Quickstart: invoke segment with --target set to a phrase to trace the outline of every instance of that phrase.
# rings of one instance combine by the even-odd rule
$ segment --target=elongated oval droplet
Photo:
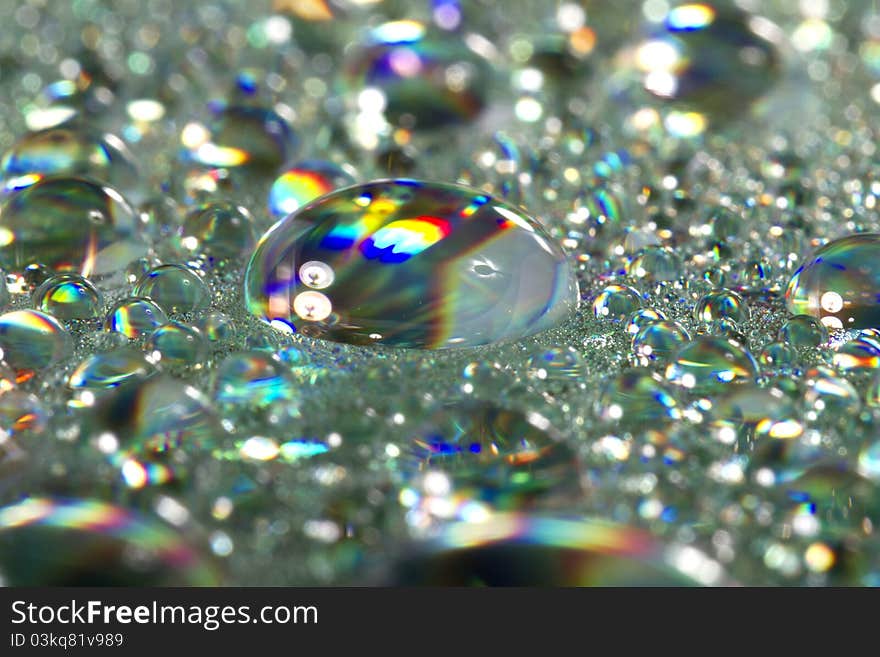
[[[575,276],[563,253],[536,222],[514,206],[476,190],[447,184],[398,179],[377,181],[332,192],[277,223],[259,242],[245,275],[245,300],[251,313],[271,323],[284,322],[307,335],[347,343],[431,349],[480,345],[527,336],[557,325],[575,309],[578,297]]]

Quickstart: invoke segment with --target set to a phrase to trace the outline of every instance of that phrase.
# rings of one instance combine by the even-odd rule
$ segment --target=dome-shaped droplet
[[[750,317],[750,311],[744,299],[738,293],[728,290],[716,290],[702,297],[695,306],[693,313],[694,319],[708,323],[721,319],[728,319],[738,322],[747,321]]]
[[[729,384],[755,380],[759,368],[752,355],[735,341],[719,337],[701,336],[684,345],[673,357],[666,370],[666,377],[669,381],[700,394],[720,390]]]
[[[157,375],[143,381],[135,380],[120,386],[94,408],[84,410],[88,415],[83,418],[83,432],[90,437],[98,436],[108,431],[118,437],[123,447],[137,453],[152,454],[183,446],[189,452],[212,445],[223,434],[217,416],[209,400],[197,389],[179,380],[166,375]]]
[[[674,352],[683,344],[689,340],[690,336],[685,328],[675,321],[666,320],[654,322],[645,326],[633,337],[632,346],[634,352],[641,357],[651,361],[666,358]]]
[[[575,349],[571,347],[555,347],[542,350],[530,357],[527,370],[530,378],[534,380],[561,383],[571,382],[576,383],[581,382],[586,375],[587,369],[583,356]]]
[[[797,439],[804,431],[794,399],[785,394],[777,388],[760,388],[756,385],[747,384],[734,387],[724,394],[714,398],[709,414],[712,425],[716,428],[747,426],[753,430],[756,437],[764,437],[778,439]]]
[[[450,525],[436,539],[396,561],[391,568],[385,583],[393,585],[492,586],[674,586],[720,585],[728,582],[723,569],[718,563],[691,546],[659,544],[648,532],[599,520],[575,520],[519,514],[499,514],[480,522],[465,522]]]
[[[577,305],[577,284],[566,257],[535,221],[513,206],[478,191],[452,185],[405,180],[379,181],[334,192],[278,223],[261,240],[245,274],[245,298],[250,312],[268,321],[279,320],[308,335],[344,342],[422,348],[464,347],[518,338],[553,327],[569,316]]]
[[[155,371],[153,367],[139,350],[127,347],[123,347],[109,352],[94,354],[82,361],[68,377],[68,386],[73,389],[101,390],[114,388],[137,379],[142,379],[146,378]]]
[[[132,297],[120,301],[111,308],[105,319],[105,328],[109,331],[115,331],[133,339],[148,334],[161,325],[168,321],[166,314],[158,305],[149,299]]]
[[[199,370],[208,357],[208,345],[207,341],[198,329],[178,322],[170,322],[157,328],[148,338],[145,348],[149,360],[161,367],[194,366]]]
[[[625,94],[632,102],[651,97],[675,110],[666,121],[667,128],[675,134],[687,135],[701,132],[708,121],[727,120],[739,116],[774,86],[781,73],[781,57],[776,44],[778,29],[766,20],[716,3],[699,2],[673,5],[660,22],[649,25],[644,39],[620,51],[617,60],[617,74],[612,80],[614,94]]]
[[[627,321],[625,330],[628,335],[635,336],[640,330],[653,323],[667,319],[665,314],[661,311],[656,310],[652,308],[641,308],[631,314]]]
[[[816,251],[796,272],[789,283],[785,296],[788,309],[795,314],[813,316],[829,329],[880,328],[880,244],[880,234],[865,233],[849,236],[830,242]]]
[[[626,270],[629,275],[635,278],[653,281],[672,281],[678,279],[682,272],[682,264],[681,257],[672,249],[659,246],[646,246],[627,264]]]
[[[447,405],[413,433],[410,444],[405,447],[398,466],[406,487],[401,497],[409,508],[409,523],[422,529],[434,519],[472,518],[492,512],[542,508],[565,507],[582,496],[577,456],[543,417],[500,408],[490,403],[469,402]]]
[[[861,407],[861,400],[858,391],[853,384],[846,379],[823,367],[819,367],[806,372],[804,399],[807,408],[819,415],[844,422],[851,416],[857,414]]]
[[[38,262],[57,271],[73,271],[88,277],[93,274],[107,274],[116,271],[144,253],[146,246],[133,241],[136,222],[134,210],[115,189],[81,178],[49,178],[24,189],[8,198],[0,208],[0,266],[15,271]]]
[[[319,160],[307,160],[297,164],[280,175],[274,182],[269,192],[268,207],[270,214],[276,218],[284,217],[315,199],[337,189],[355,184],[355,177],[349,170],[332,162]]]
[[[71,500],[30,497],[0,509],[0,577],[9,586],[204,586],[219,584],[217,573],[200,555],[169,527],[97,500]]]
[[[215,398],[218,403],[242,405],[265,406],[279,399],[292,399],[296,390],[293,381],[284,374],[284,370],[278,359],[261,352],[249,352],[228,355],[216,370],[216,387]]]
[[[840,371],[861,370],[872,370],[880,368],[880,342],[868,336],[857,336],[857,337],[837,346],[832,357],[832,365]]]
[[[28,134],[19,139],[3,156],[0,162],[0,186],[7,192],[25,188],[49,176],[85,176],[118,189],[134,200],[138,198],[139,178],[134,159],[123,142],[113,134],[98,135],[88,130],[58,127]]]
[[[772,371],[781,371],[792,366],[795,362],[797,357],[797,353],[796,349],[786,342],[772,342],[765,345],[758,356],[758,360],[765,370]]]
[[[212,265],[223,264],[252,250],[258,237],[253,218],[247,209],[231,202],[219,201],[204,204],[189,212],[178,230],[179,244],[182,251],[196,257],[200,257]]]
[[[34,305],[42,311],[62,320],[89,319],[99,316],[101,310],[102,298],[101,294],[89,280],[77,274],[60,274],[45,281],[33,294]]]
[[[479,114],[485,104],[490,74],[488,62],[467,46],[465,40],[451,34],[431,31],[425,24],[410,19],[382,24],[369,32],[365,44],[352,50],[347,61],[347,75],[354,103],[363,111],[383,113],[387,120],[395,124],[410,121],[420,128],[434,128],[471,120]]]
[[[621,422],[642,427],[681,417],[681,410],[667,389],[667,385],[659,375],[642,369],[630,369],[622,372],[607,382],[595,406],[596,414],[604,420],[612,422]]]
[[[0,347],[3,353],[3,359],[11,366],[21,369],[41,369],[60,360],[68,354],[71,344],[70,336],[65,328],[53,317],[35,310],[17,310],[0,315]]]
[[[817,319],[808,315],[796,315],[784,323],[778,334],[778,339],[796,348],[803,347],[815,347],[828,341],[828,329]]]
[[[612,284],[604,288],[596,297],[593,302],[593,312],[596,318],[617,322],[621,322],[642,306],[642,300],[638,291],[628,286],[616,284]]]
[[[189,123],[182,129],[181,140],[189,159],[205,166],[230,168],[241,167],[258,170],[273,170],[285,164],[293,155],[296,145],[296,138],[288,121],[272,110],[251,105],[227,105],[223,103],[213,103],[208,107],[213,116],[208,126],[197,123]]]
[[[134,295],[152,300],[168,313],[175,314],[203,310],[210,305],[210,291],[207,285],[197,273],[188,267],[181,265],[169,264],[155,267],[144,275],[137,283],[134,288]]]

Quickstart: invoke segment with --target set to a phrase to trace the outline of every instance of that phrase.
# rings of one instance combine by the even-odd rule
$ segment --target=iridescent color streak
[[[715,18],[715,11],[710,6],[699,4],[689,4],[676,7],[669,11],[666,20],[667,28],[671,31],[693,31],[702,29],[711,24]]]
[[[316,172],[294,168],[281,175],[272,186],[269,197],[269,207],[274,216],[284,216],[298,209],[307,203],[331,191],[335,188],[327,178]]]
[[[386,23],[374,29],[370,34],[371,40],[375,43],[380,43],[384,45],[397,45],[414,43],[422,39],[425,33],[425,29],[424,25],[416,21],[410,20],[401,20]]]
[[[0,536],[8,532],[13,535],[27,528],[39,528],[61,530],[70,530],[123,541],[143,552],[148,552],[168,569],[187,569],[187,573],[179,573],[179,581],[202,585],[213,583],[214,577],[208,568],[200,564],[197,555],[170,530],[158,523],[148,522],[121,508],[93,500],[58,499],[29,497],[20,502],[0,509]],[[94,567],[101,567],[100,560]],[[112,568],[112,563],[103,565]]]
[[[474,215],[480,207],[489,201],[489,196],[478,196],[474,198],[473,202],[466,207],[461,211],[461,216],[467,218],[468,218]]]
[[[62,327],[51,317],[38,312],[27,310],[11,311],[3,315],[0,319],[0,324],[5,327],[12,326],[43,334],[55,334],[63,331]]]
[[[422,216],[417,218],[397,220],[383,227],[362,243],[361,250],[365,257],[369,259],[378,258],[381,262],[392,263],[398,263],[403,262],[427,249],[449,235],[450,227],[448,222],[436,217]]]

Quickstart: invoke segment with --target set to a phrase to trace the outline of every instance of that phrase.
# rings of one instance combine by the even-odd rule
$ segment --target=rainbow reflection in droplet
[[[219,583],[218,575],[208,562],[174,530],[158,522],[97,500],[30,497],[0,509],[0,577],[7,586],[125,586],[215,585]],[[134,553],[139,555],[138,559],[131,558]]]

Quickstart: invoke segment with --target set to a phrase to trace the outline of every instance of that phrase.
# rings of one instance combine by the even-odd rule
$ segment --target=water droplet
[[[642,306],[642,300],[638,291],[631,287],[617,284],[606,286],[596,297],[593,303],[593,312],[596,318],[617,322],[621,322]]]
[[[208,343],[197,329],[178,322],[169,322],[156,329],[149,337],[144,348],[150,361],[164,368],[169,367],[194,365],[199,370],[208,358]]]
[[[147,361],[139,350],[123,347],[104,353],[94,354],[85,359],[73,370],[68,379],[68,386],[73,389],[98,390],[111,389],[137,379],[144,379],[154,372],[153,366]]]
[[[198,123],[189,123],[182,130],[181,141],[190,159],[204,166],[231,168],[241,167],[258,170],[273,170],[285,164],[295,152],[296,139],[290,124],[275,111],[255,106],[213,103],[208,107],[212,114],[212,119],[208,127]]]
[[[880,441],[875,441],[864,446],[860,451],[858,457],[858,472],[863,476],[876,482],[880,482]]]
[[[665,382],[658,374],[639,369],[625,370],[606,384],[596,405],[596,414],[604,420],[615,423],[630,424],[643,427],[649,424],[681,417],[681,412],[675,399],[669,394]]]
[[[20,435],[28,435],[33,436],[41,434],[46,429],[48,416],[45,406],[35,395],[16,390],[3,390],[0,394],[0,453],[2,453],[2,447],[8,438]]]
[[[816,319],[808,315],[796,315],[787,321],[780,329],[778,335],[778,340],[789,344],[794,347],[816,347],[828,341],[828,329]]]
[[[632,344],[633,351],[639,356],[650,361],[667,358],[682,345],[691,339],[686,329],[677,322],[667,320],[654,322],[645,326],[633,337]]]
[[[826,415],[845,423],[852,415],[856,415],[862,406],[858,392],[850,382],[825,368],[816,368],[806,373],[806,390],[804,394],[804,399],[807,407],[819,415]]]
[[[71,346],[70,335],[64,327],[54,318],[44,313],[33,310],[17,310],[0,315],[0,346],[5,361],[13,367],[20,369],[41,369],[57,362],[69,354]]]
[[[292,399],[296,391],[293,381],[286,376],[278,360],[267,354],[260,352],[249,352],[228,355],[217,367],[215,385],[215,399],[222,404],[265,406],[279,400]]]
[[[33,303],[39,309],[61,320],[91,319],[100,315],[102,303],[102,295],[89,280],[77,274],[60,274],[49,279],[36,289],[33,295]]]
[[[385,583],[393,585],[492,586],[667,586],[721,585],[727,582],[722,566],[692,547],[673,544],[665,546],[641,530],[599,520],[573,520],[518,514],[498,514],[481,523],[463,522],[450,525],[433,541],[394,563]]]
[[[626,331],[628,335],[634,336],[643,328],[655,322],[667,319],[663,312],[650,308],[642,308],[631,314],[627,320]]]
[[[26,188],[8,198],[0,209],[0,265],[10,270],[20,270],[33,263],[41,263],[57,271],[74,271],[87,277],[112,273],[144,254],[147,245],[134,242],[136,223],[134,210],[115,189],[82,178],[49,178]]]
[[[793,313],[813,316],[829,329],[843,329],[880,328],[880,304],[877,299],[880,292],[880,234],[865,233],[849,236],[830,242],[816,251],[796,272],[789,283],[785,296],[788,309]]]
[[[131,297],[120,301],[111,308],[105,319],[105,328],[109,331],[116,331],[129,338],[134,339],[148,334],[169,320],[162,309],[149,299]]]
[[[117,388],[94,408],[84,410],[83,425],[85,433],[92,438],[108,432],[118,437],[125,448],[134,454],[152,454],[183,447],[190,454],[199,449],[208,447],[223,434],[217,416],[209,400],[197,389],[181,381],[163,374],[151,377],[143,381],[134,380]]]
[[[30,497],[0,509],[0,576],[8,586],[161,586],[181,585],[206,586],[219,584],[217,573],[202,557],[177,534],[162,524],[142,518],[124,509],[95,500],[69,500]]]
[[[354,174],[346,168],[328,161],[308,160],[299,163],[286,171],[277,178],[269,191],[268,208],[271,215],[276,218],[284,217],[310,202],[334,190],[352,185],[356,182]]]
[[[635,102],[652,97],[672,108],[665,121],[667,129],[674,135],[687,136],[702,133],[708,120],[729,120],[742,115],[752,103],[766,94],[775,84],[781,73],[781,57],[775,42],[780,31],[765,19],[751,16],[741,11],[708,3],[678,4],[669,10],[662,22],[651,27],[643,40],[622,50],[617,57],[618,74],[612,78],[613,91]]]
[[[382,114],[393,124],[413,124],[420,128],[435,128],[471,120],[477,116],[485,105],[490,73],[487,61],[467,46],[465,40],[429,30],[427,26],[416,21],[406,20],[386,23],[373,29],[362,47],[353,49],[347,60],[346,71],[354,102],[362,113]]]
[[[748,384],[736,387],[725,394],[714,399],[710,411],[713,426],[717,428],[746,425],[752,428],[756,437],[765,437],[779,439],[795,439],[803,434],[804,428],[799,419],[798,410],[793,399],[777,388],[760,388],[754,385]]]
[[[224,264],[251,251],[256,243],[257,235],[254,221],[249,211],[245,208],[230,202],[219,201],[204,204],[189,212],[178,231],[180,249],[185,253],[206,259],[212,265]]]
[[[528,364],[529,377],[536,380],[562,383],[582,380],[586,373],[586,365],[582,356],[573,347],[555,347],[539,352],[530,358]]]
[[[837,347],[832,357],[832,365],[841,371],[862,370],[871,370],[880,368],[880,342],[867,336],[860,336],[846,342]]]
[[[736,342],[728,339],[719,337],[701,336],[686,344],[676,353],[666,370],[666,378],[675,384],[691,390],[698,394],[717,392],[732,383],[740,383],[753,380],[757,377],[758,366],[751,354]]]
[[[188,267],[181,265],[169,264],[156,267],[149,271],[134,287],[134,292],[136,296],[152,300],[168,313],[175,314],[204,310],[210,305],[211,295],[207,285],[197,273]]]
[[[98,135],[87,130],[60,127],[27,134],[20,139],[5,153],[0,161],[0,185],[7,192],[22,189],[50,176],[84,176],[109,185],[121,191],[133,200],[138,200],[139,178],[134,159],[121,139],[112,134]]]
[[[477,191],[451,185],[404,180],[373,182],[332,193],[280,222],[262,238],[245,274],[245,294],[249,311],[262,319],[294,324],[304,334],[343,342],[421,348],[463,347],[519,338],[553,327],[572,313],[577,303],[577,284],[565,257],[535,221],[515,207]]]
[[[673,281],[678,279],[682,272],[682,262],[680,256],[668,247],[650,246],[642,249],[627,265],[626,270],[629,275],[635,278],[653,281]]]
[[[773,371],[785,371],[796,363],[797,353],[793,347],[786,342],[772,342],[765,345],[758,356],[758,360],[764,368]]]
[[[743,298],[735,292],[728,290],[716,290],[702,297],[694,308],[694,319],[708,323],[721,319],[729,319],[735,322],[746,322],[750,317],[750,311]]]
[[[222,341],[228,339],[232,336],[232,319],[227,315],[218,311],[212,311],[202,315],[197,323],[197,326],[206,338],[212,342]]]
[[[413,435],[412,442],[401,457],[400,467],[409,491],[409,520],[414,526],[422,527],[432,519],[466,519],[472,514],[540,508],[546,509],[569,503],[581,495],[578,460],[573,450],[564,443],[544,418],[526,415],[481,402],[450,404],[436,414]]]

